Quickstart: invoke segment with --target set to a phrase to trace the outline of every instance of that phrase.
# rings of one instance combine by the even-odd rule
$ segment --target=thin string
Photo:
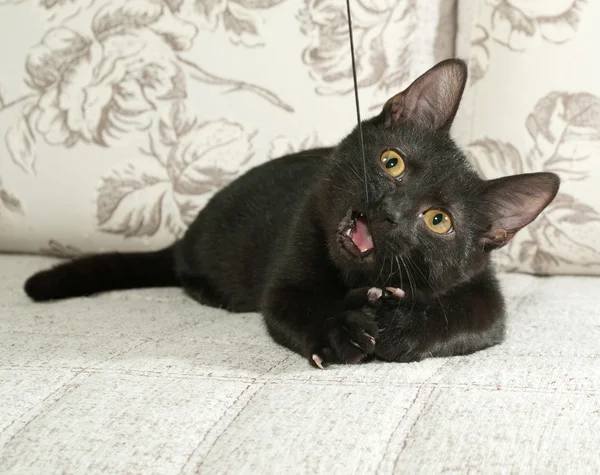
[[[350,0],[346,0],[347,10],[347,15],[349,31],[350,46],[351,52],[352,68],[357,119],[359,135],[359,142],[361,150],[363,165],[363,175],[365,198],[365,208],[364,212],[368,218],[368,207],[369,199],[368,194],[367,179],[366,162],[362,126],[359,101],[357,79],[355,59],[353,35],[351,15],[350,4]]]

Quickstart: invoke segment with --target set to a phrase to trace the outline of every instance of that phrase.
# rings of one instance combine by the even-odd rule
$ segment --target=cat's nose
[[[397,200],[390,196],[388,196],[383,198],[380,204],[380,214],[382,218],[394,224],[399,224],[402,218],[402,208],[400,204]]]

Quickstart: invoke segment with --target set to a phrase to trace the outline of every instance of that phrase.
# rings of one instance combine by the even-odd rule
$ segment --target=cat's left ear
[[[481,240],[485,250],[494,250],[502,247],[508,243],[518,231],[529,224],[552,202],[558,191],[560,183],[559,178],[555,173],[534,173],[509,176],[488,181],[484,201],[489,219],[489,226]]]
[[[467,77],[467,67],[465,62],[459,59],[448,59],[439,63],[415,80],[408,88],[389,99],[384,106],[382,114],[385,118],[386,125],[401,123],[410,123],[433,130],[449,130],[455,117],[465,88]]]

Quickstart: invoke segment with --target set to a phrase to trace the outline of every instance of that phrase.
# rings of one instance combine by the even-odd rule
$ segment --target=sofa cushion
[[[254,165],[288,152],[338,141],[355,125],[345,3],[337,0],[269,0],[257,1],[137,0],[30,2],[0,0],[0,44],[11,45],[0,50],[0,250],[69,254],[90,251],[147,249],[164,246],[179,237],[214,192]],[[364,117],[373,114],[387,98],[438,61],[454,54],[454,0],[438,0],[432,2],[360,0],[352,2],[360,88]]]
[[[503,269],[543,274],[577,273],[586,274],[600,274],[600,99],[600,67],[597,62],[589,59],[590,52],[600,41],[597,20],[600,16],[600,3],[577,0],[487,0],[478,2],[461,2],[460,22],[457,49],[458,53],[470,58],[470,84],[455,130],[456,135],[467,148],[473,162],[485,177],[492,178],[509,174],[543,171],[555,172],[561,177],[562,183],[559,195],[536,221],[518,234],[504,250],[497,253],[498,261]]]
[[[232,314],[197,304],[177,289],[148,289],[113,293],[40,305],[27,300],[20,287],[28,274],[49,266],[53,260],[36,256],[0,256],[0,474],[228,473],[309,474],[418,473],[520,473],[533,474],[564,473],[599,474],[598,437],[600,430],[599,296],[596,278],[576,276],[537,277],[514,274],[501,275],[509,311],[507,342],[471,355],[402,364],[374,362],[360,365],[334,365],[323,371],[311,367],[305,359],[273,343],[258,314]]]

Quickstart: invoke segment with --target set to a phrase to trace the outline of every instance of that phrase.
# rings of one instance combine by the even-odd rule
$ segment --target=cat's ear
[[[448,59],[439,63],[415,80],[408,88],[389,99],[384,106],[382,113],[388,126],[394,124],[407,122],[434,130],[448,130],[452,124],[460,103],[467,79],[467,67],[464,61],[457,59]]]
[[[531,173],[504,177],[488,181],[485,200],[490,226],[483,236],[482,241],[484,249],[489,250],[497,249],[507,244],[519,230],[531,223],[550,203],[557,194],[560,183],[559,177],[553,173]]]

